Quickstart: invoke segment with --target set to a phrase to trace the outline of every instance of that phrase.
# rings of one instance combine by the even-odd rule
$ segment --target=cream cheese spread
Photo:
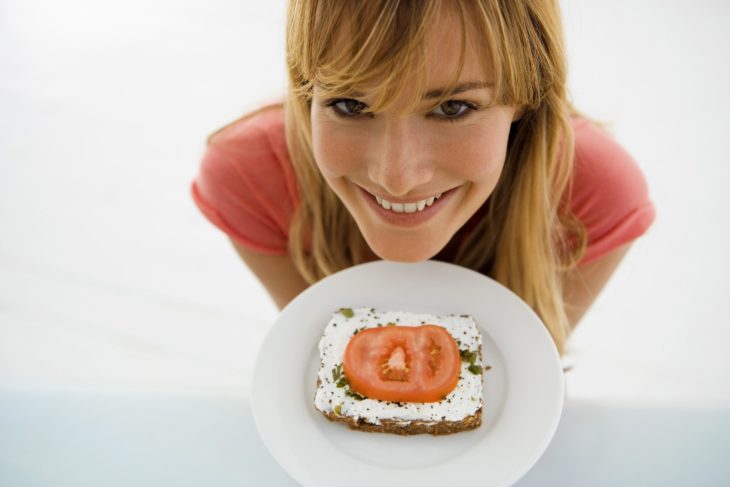
[[[474,414],[483,406],[482,389],[482,374],[475,374],[469,371],[469,363],[462,360],[460,377],[456,387],[440,402],[423,403],[409,402],[393,402],[367,398],[358,400],[346,394],[346,388],[338,387],[333,379],[332,369],[342,364],[344,353],[350,338],[360,329],[382,326],[392,323],[401,326],[419,326],[423,324],[435,324],[444,327],[455,339],[461,350],[478,352],[483,342],[473,318],[467,315],[438,315],[393,311],[381,311],[371,308],[355,308],[346,312],[336,311],[325,328],[318,345],[320,354],[321,366],[318,372],[319,386],[316,392],[314,402],[317,409],[326,413],[336,411],[340,415],[364,420],[372,424],[381,425],[381,419],[396,420],[401,425],[406,425],[415,420],[426,422],[459,421]],[[476,365],[484,366],[477,354]]]

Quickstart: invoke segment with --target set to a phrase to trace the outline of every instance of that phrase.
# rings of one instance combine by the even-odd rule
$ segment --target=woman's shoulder
[[[589,170],[594,172],[600,169],[608,169],[612,167],[624,167],[628,165],[636,165],[636,161],[628,152],[601,124],[583,116],[576,116],[571,119],[574,137],[575,162],[579,169]]]
[[[573,117],[572,124],[574,135],[574,168],[572,186],[569,192],[572,212],[585,226],[588,234],[589,246],[584,262],[597,258],[611,249],[644,233],[654,220],[655,212],[644,173],[634,157],[605,129],[598,124],[584,117]]]
[[[573,117],[572,122],[574,133],[574,189],[579,195],[596,197],[595,192],[599,191],[621,199],[630,199],[635,202],[648,200],[648,186],[643,172],[634,157],[605,129],[595,122],[583,117]]]
[[[234,240],[251,249],[261,252],[276,254],[286,253],[288,227],[293,213],[298,203],[296,178],[288,156],[285,137],[284,120],[284,111],[281,103],[262,107],[230,123],[209,136],[207,146],[191,189],[194,200],[206,217]]]
[[[273,194],[284,192],[296,200],[296,191],[295,174],[289,156],[285,137],[284,106],[280,103],[266,105],[249,113],[219,129],[209,136],[205,155],[202,164],[202,169],[210,173],[217,173],[218,179],[223,179],[229,187],[246,184],[255,186],[260,190],[266,189]]]
[[[281,144],[285,145],[284,108],[282,103],[275,103],[262,106],[223,126],[208,136],[207,144],[221,149],[236,152],[240,149],[244,150],[259,150],[265,148],[278,148]]]

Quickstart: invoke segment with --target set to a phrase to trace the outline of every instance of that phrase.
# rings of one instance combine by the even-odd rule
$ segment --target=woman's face
[[[447,102],[430,111],[426,111],[434,96],[448,86],[458,67],[461,37],[459,20],[451,15],[440,15],[429,31],[427,47],[427,89],[421,105],[414,111],[403,114],[401,108],[413,94],[406,92],[387,109],[376,114],[368,114],[368,106],[377,97],[375,92],[360,93],[350,98],[324,99],[315,87],[311,113],[314,158],[324,178],[352,215],[372,251],[382,259],[405,262],[425,261],[436,255],[487,199],[497,184],[504,164],[510,125],[518,116],[517,107],[495,105],[484,109],[492,97],[490,71],[485,65],[486,52],[478,47],[476,41],[468,36],[464,64],[456,89],[451,92]]]

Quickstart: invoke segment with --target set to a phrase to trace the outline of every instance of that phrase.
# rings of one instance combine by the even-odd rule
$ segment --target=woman
[[[567,99],[565,55],[557,1],[545,0],[434,0],[396,1],[291,0],[287,26],[288,94],[284,103],[263,108],[213,133],[192,193],[200,209],[230,237],[239,254],[281,307],[322,277],[352,265],[377,259],[411,262],[433,259],[457,263],[489,275],[514,291],[541,316],[561,353],[570,333],[618,265],[633,240],[645,232],[655,216],[642,173],[628,154],[600,129],[575,113]]]

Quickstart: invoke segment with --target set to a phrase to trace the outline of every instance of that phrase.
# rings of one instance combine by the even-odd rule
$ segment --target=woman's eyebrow
[[[493,87],[495,83],[489,82],[467,82],[456,85],[453,89],[449,90],[448,88],[439,88],[430,90],[425,93],[423,99],[429,99],[438,98],[478,89]],[[361,98],[367,96],[364,92],[353,91],[348,94],[356,98]]]
[[[431,90],[425,93],[424,98],[425,99],[439,98],[468,91],[490,87],[494,86],[494,83],[488,82],[467,82],[455,86],[451,91],[447,88],[439,88]]]

